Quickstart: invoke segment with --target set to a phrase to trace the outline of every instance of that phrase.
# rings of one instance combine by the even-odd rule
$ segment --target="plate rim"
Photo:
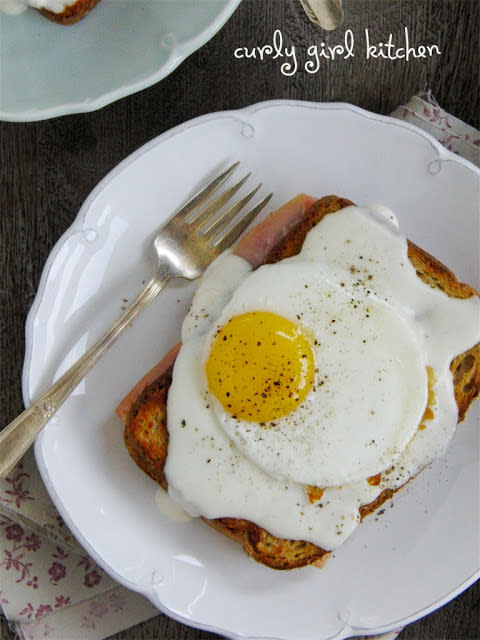
[[[56,117],[84,113],[89,113],[100,109],[119,100],[156,84],[167,77],[191,55],[202,47],[218,33],[237,9],[242,0],[225,0],[225,6],[221,9],[213,22],[201,32],[180,45],[176,45],[168,59],[159,69],[145,78],[103,93],[95,98],[82,101],[68,101],[52,107],[23,109],[19,111],[5,110],[0,107],[0,121],[11,122],[33,122],[51,119]]]
[[[191,128],[206,122],[226,117],[247,120],[260,110],[277,107],[290,108],[308,108],[320,111],[331,110],[344,111],[413,132],[426,140],[438,153],[442,160],[454,162],[472,172],[480,182],[480,168],[445,148],[438,140],[428,133],[412,124],[392,117],[373,113],[357,106],[345,102],[321,103],[298,100],[279,99],[259,102],[240,109],[220,111],[198,116],[160,134],[131,153],[105,175],[93,189],[80,208],[72,223],[56,242],[49,255],[43,269],[35,298],[27,317],[25,328],[25,357],[22,378],[22,388],[25,406],[31,403],[29,372],[32,360],[33,323],[44,296],[50,270],[58,253],[80,224],[98,196],[127,167],[149,151],[171,138]],[[252,636],[241,635],[215,626],[202,624],[171,610],[157,598],[152,585],[133,582],[120,575],[89,546],[82,534],[70,521],[63,509],[53,486],[49,486],[48,491],[57,507],[74,534],[102,569],[120,584],[146,596],[157,609],[182,624],[227,636],[236,640],[245,640]],[[350,633],[376,634],[394,630],[421,618],[442,606],[456,597],[475,582],[480,576],[480,567],[475,571],[451,592],[405,617],[383,626],[375,626],[363,629],[346,627],[340,631],[336,638],[347,638]],[[48,472],[44,465],[39,445],[40,438],[35,445],[35,456],[42,478],[46,477]]]

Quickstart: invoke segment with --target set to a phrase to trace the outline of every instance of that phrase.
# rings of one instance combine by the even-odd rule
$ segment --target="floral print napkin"
[[[21,640],[38,640],[43,637],[52,640],[101,640],[158,614],[158,610],[143,597],[117,584],[85,553],[70,533],[53,506],[40,478],[31,450],[5,480],[0,480],[0,606]],[[393,113],[393,117],[405,120],[427,131],[449,149],[480,166],[480,132],[442,110],[430,94],[414,97],[406,104],[398,107]],[[380,636],[375,640],[394,640],[400,630]]]
[[[442,109],[436,101],[431,92],[427,92],[421,95],[413,97],[406,105],[399,106],[391,115],[397,118],[402,119],[424,130],[434,137],[449,150],[480,166],[480,132]]]
[[[86,555],[68,530],[48,497],[36,467],[31,450],[6,479],[0,481],[0,603],[6,616],[22,640],[37,640],[44,637],[53,640],[100,640],[158,614],[158,610],[143,597],[118,585]]]

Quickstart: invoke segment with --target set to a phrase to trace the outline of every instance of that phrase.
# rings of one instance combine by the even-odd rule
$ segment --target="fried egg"
[[[351,284],[335,282],[327,269],[319,271],[317,264],[293,259],[254,271],[236,292],[220,317],[212,341],[207,340],[206,367],[207,385],[213,397],[212,407],[218,422],[241,451],[261,468],[276,477],[321,487],[342,485],[376,474],[394,464],[417,429],[425,409],[428,389],[424,348],[405,319],[371,294],[358,292]]]
[[[359,523],[359,507],[373,501],[385,488],[398,488],[445,449],[456,427],[457,411],[449,368],[451,359],[478,341],[478,300],[455,300],[421,282],[408,259],[406,239],[398,232],[394,216],[388,211],[349,207],[325,218],[307,236],[300,255],[252,270],[244,259],[228,252],[212,264],[203,277],[182,330],[182,347],[176,361],[167,405],[169,446],[165,471],[170,493],[192,516],[247,518],[279,537],[308,540],[328,550],[338,547]]]

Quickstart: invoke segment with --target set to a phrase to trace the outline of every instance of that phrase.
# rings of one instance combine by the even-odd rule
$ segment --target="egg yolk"
[[[313,385],[315,364],[309,337],[303,329],[286,318],[270,312],[258,311],[234,316],[216,333],[206,364],[206,372],[208,387],[228,413],[237,418],[262,424],[289,414],[303,401]]]

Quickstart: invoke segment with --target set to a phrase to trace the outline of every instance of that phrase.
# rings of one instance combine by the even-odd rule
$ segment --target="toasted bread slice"
[[[42,15],[50,20],[63,25],[71,25],[76,23],[85,17],[101,0],[77,0],[68,6],[59,14],[47,9],[39,9],[39,11]]]
[[[125,423],[124,437],[126,445],[132,457],[144,472],[166,489],[167,483],[163,470],[168,451],[168,438],[166,404],[173,366],[170,359],[166,368],[157,378],[146,387],[131,407],[129,414],[121,413]],[[274,569],[292,569],[312,564],[323,566],[331,553],[309,542],[277,538],[261,527],[246,520],[226,517],[213,520],[203,520],[218,531],[242,544],[247,554],[256,560]],[[263,263],[272,263],[298,253],[309,230],[325,216],[353,204],[348,200],[331,195],[316,202],[276,245],[264,256]],[[450,297],[465,298],[478,294],[473,288],[458,281],[454,274],[436,259],[409,241],[408,255],[419,277],[430,286],[440,288]],[[458,421],[462,421],[469,407],[480,391],[480,343],[454,359],[451,364],[455,396],[458,408]],[[374,512],[387,500],[393,496],[395,490],[387,489],[380,494],[375,501],[360,508],[360,519]]]

